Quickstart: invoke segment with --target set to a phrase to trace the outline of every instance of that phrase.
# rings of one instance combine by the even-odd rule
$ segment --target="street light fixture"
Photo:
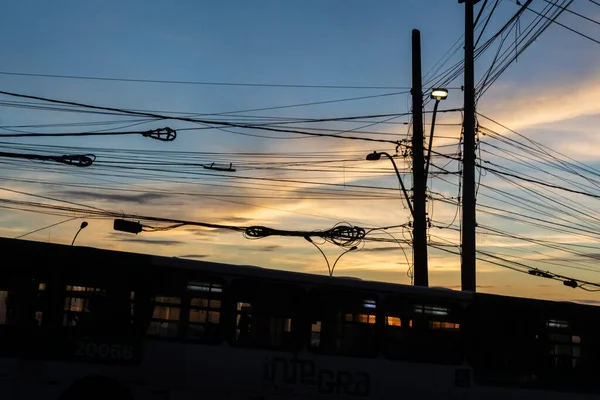
[[[445,100],[448,96],[448,90],[444,88],[434,88],[431,92],[431,98],[435,99],[434,110],[433,110],[428,148],[428,151],[426,157],[426,163],[424,172],[425,180],[427,180],[431,156],[432,146],[435,124],[437,111],[440,101]]]
[[[374,152],[369,154],[366,156],[366,160],[371,161],[376,161],[381,159],[381,154],[383,153],[377,153],[375,150]]]
[[[386,156],[392,163],[396,174],[400,184],[401,188],[403,194],[406,199],[411,215],[414,220],[414,210],[400,174],[396,164],[392,156],[386,152],[378,152],[374,151],[366,156],[366,160],[371,161],[375,161],[380,160],[382,155]]]
[[[81,224],[79,229],[73,239],[72,242],[71,246],[73,246],[75,241],[77,237],[81,231],[82,230],[88,226],[88,222],[84,221]]]
[[[437,100],[437,101],[445,99],[448,97],[448,90],[444,88],[434,88],[436,89],[432,89],[431,96],[431,98]]]

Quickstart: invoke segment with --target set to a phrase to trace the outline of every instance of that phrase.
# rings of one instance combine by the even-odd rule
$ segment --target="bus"
[[[0,272],[0,393],[2,399],[77,400],[172,400],[397,399],[599,399],[600,391],[597,381],[600,370],[600,308],[587,305],[537,300],[300,273],[261,268],[2,238],[0,250],[4,255]]]

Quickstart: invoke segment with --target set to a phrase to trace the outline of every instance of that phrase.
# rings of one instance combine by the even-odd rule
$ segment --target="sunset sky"
[[[0,91],[109,107],[247,124],[282,122],[277,128],[394,141],[410,138],[411,30],[421,30],[424,88],[428,88],[463,57],[464,6],[456,1],[387,0],[221,1],[21,1],[5,5],[0,16]],[[81,168],[46,162],[1,158],[0,199],[67,205],[62,200],[114,212],[243,227],[258,225],[294,231],[326,230],[341,222],[369,229],[406,224],[411,220],[389,160],[365,161],[365,156],[374,150],[397,154],[394,144],[238,128],[220,129],[196,123],[172,120],[145,121],[136,116],[83,113],[81,109],[41,109],[50,103],[0,95],[0,134],[147,130],[168,127],[179,130],[175,142],[162,143],[138,135],[38,138],[0,138],[2,152],[48,154],[96,154],[94,166]],[[582,280],[600,283],[599,204],[595,168],[600,169],[600,103],[593,92],[600,86],[600,47],[591,39],[600,40],[600,26],[575,14],[600,22],[600,6],[585,0],[576,0],[556,21],[580,33],[552,23],[487,89],[477,104],[477,111],[503,126],[479,116],[481,137],[480,159],[491,168],[509,167],[515,173],[587,193],[582,195],[523,182],[520,189],[489,171],[479,175],[478,249],[516,262]],[[0,202],[0,236],[13,238],[56,223],[61,224],[27,235],[23,239],[69,244],[83,219],[90,224],[77,238],[77,245],[327,274],[327,265],[320,251],[301,237],[269,237],[251,241],[238,232],[189,226],[135,235],[113,231],[111,219],[84,218],[79,214],[46,215]],[[435,132],[429,215],[431,219],[429,260],[431,285],[460,289],[460,257],[442,250],[458,251],[460,218],[456,204],[459,178],[458,171],[459,146],[463,75],[448,83],[449,98],[440,105]],[[336,275],[409,284],[407,272],[411,255],[409,227],[373,231],[357,250],[342,256],[336,266]],[[479,291],[502,294],[593,303],[600,300],[597,294],[563,286],[560,282],[529,276],[489,262],[485,256],[477,264]],[[561,159],[584,164],[590,173],[556,172],[532,152],[528,165],[514,161],[510,146],[500,150],[495,134],[527,144],[527,138],[558,152]],[[486,75],[502,40],[503,49],[518,42],[530,23],[549,5],[546,0],[534,0],[514,29],[500,37],[476,62],[476,82]],[[514,1],[501,0],[491,16],[479,43],[485,43],[520,9]],[[526,207],[550,202],[560,196],[562,201],[540,226],[522,222],[534,212]],[[580,246],[577,254],[509,237],[506,233],[560,245]],[[332,263],[345,249],[314,239]],[[410,158],[401,157],[395,159],[410,189]],[[509,207],[495,190],[525,196]],[[232,164],[235,172],[210,171],[201,166]],[[425,133],[429,133],[433,101],[425,104]],[[492,216],[485,207],[495,207],[520,221]],[[305,122],[314,119],[365,116],[353,121]],[[568,229],[579,223],[578,233],[547,229],[548,223]],[[140,81],[75,79],[65,77],[127,78]],[[485,21],[495,1],[490,1],[480,20]],[[367,118],[383,114],[402,114],[394,117]],[[506,234],[494,236],[486,226]],[[144,222],[159,228],[169,224]]]

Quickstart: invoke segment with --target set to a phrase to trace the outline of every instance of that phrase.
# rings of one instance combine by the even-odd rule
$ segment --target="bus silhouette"
[[[259,268],[0,238],[3,261],[0,270],[0,393],[3,399],[95,400],[190,399],[386,399],[398,398],[441,399],[577,399],[600,398],[600,388],[596,382],[600,366],[600,308],[581,304],[556,302],[313,275]]]

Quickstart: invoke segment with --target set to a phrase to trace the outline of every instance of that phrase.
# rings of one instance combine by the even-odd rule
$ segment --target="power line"
[[[551,188],[565,191],[576,194],[580,194],[586,196],[598,199],[600,199],[600,195],[598,195],[586,192],[571,189],[564,187],[541,181],[532,179],[525,178],[521,176],[501,171],[491,168],[480,165],[478,167],[497,174],[508,176],[531,183],[533,183]]]
[[[182,114],[190,117],[194,116],[198,117],[207,116],[229,116],[233,114],[241,114],[251,112],[273,110],[302,107],[327,104],[379,98],[404,94],[410,91],[403,91],[401,92],[395,92],[364,96],[319,101],[313,102],[289,104],[288,105],[272,106],[213,113],[182,112],[172,111],[166,111],[129,109],[126,111],[133,111],[166,114]],[[121,115],[107,112],[95,112],[72,109],[61,107],[55,108],[32,102],[0,102],[0,105],[17,108],[35,109],[51,111],[74,112],[113,115]],[[246,116],[246,118],[258,118],[254,116]]]
[[[85,207],[98,212],[106,212],[99,208],[78,203],[59,199],[47,196],[38,195],[25,192],[7,188],[0,187],[0,190],[2,190],[18,194],[39,198],[54,201],[61,202],[66,204],[77,205],[75,206]],[[84,210],[84,212],[88,212],[90,210]],[[3,201],[7,201],[4,198]]]
[[[72,217],[74,218],[69,218],[65,220],[45,226],[41,228],[30,231],[24,234],[18,236],[13,239],[19,239],[29,235],[58,225],[77,219],[82,218],[80,217]]]
[[[368,86],[334,85],[313,85],[291,84],[273,84],[251,83],[220,82],[198,81],[159,80],[153,79],[143,79],[91,76],[69,75],[51,74],[25,73],[6,71],[0,71],[0,75],[37,77],[65,79],[90,80],[101,81],[113,81],[143,83],[170,84],[201,85],[224,86],[261,87],[296,88],[340,89],[356,89],[385,90],[410,89],[410,87],[396,86]]]
[[[482,28],[476,41],[475,42],[474,47],[477,48],[477,46],[480,40],[484,33],[486,28],[492,17],[499,3],[499,0],[495,0],[494,4]],[[475,22],[475,26],[477,26],[477,22],[482,14],[486,4],[484,4],[481,9],[476,21]]]
[[[71,155],[53,156],[49,156],[34,154],[12,153],[0,152],[0,157],[32,160],[47,161],[51,161],[67,165],[75,166],[80,167],[87,167],[93,164],[96,158],[96,156],[92,154],[82,155]]]
[[[562,281],[564,285],[574,288],[580,288],[585,285],[593,286],[600,288],[600,284],[557,274],[550,271],[543,271],[537,268],[531,267],[525,264],[516,261],[510,260],[492,253],[481,251],[477,252],[489,257],[516,265],[516,267],[514,267],[503,265],[487,260],[482,260],[484,261],[511,269],[518,272],[526,273],[533,276]]]
[[[534,13],[542,17],[550,20],[551,22],[556,24],[572,32],[593,42],[600,45],[600,41],[591,37],[568,26],[546,16],[541,14],[538,12],[530,8],[528,8],[529,11]]]
[[[557,4],[552,3],[550,0],[543,0],[547,3],[551,4],[556,7],[561,8],[565,11],[569,13],[577,16],[595,24],[600,25],[600,22],[574,11],[566,8]]]
[[[111,111],[123,114],[149,117],[161,120],[165,120],[169,119],[202,124],[242,128],[260,130],[283,133],[292,133],[310,136],[321,137],[327,137],[341,139],[358,140],[374,142],[397,144],[396,141],[368,138],[362,138],[336,135],[332,134],[314,133],[297,130],[289,129],[274,128],[260,125],[244,124],[234,123],[223,121],[206,120],[177,116],[169,116],[153,113],[133,111],[111,107],[98,106],[75,102],[52,99],[38,96],[27,95],[3,91],[0,91],[0,94],[16,97],[39,100],[58,104],[62,104],[80,107],[97,110]],[[444,112],[457,111],[454,109],[452,110],[442,110],[437,112]]]
[[[8,137],[12,138],[23,137],[72,137],[95,136],[111,136],[134,135],[139,135],[161,141],[165,141],[167,142],[175,140],[176,136],[176,131],[167,127],[152,130],[142,131],[128,131],[106,132],[84,132],[62,133],[13,133],[9,134],[1,133],[0,137]],[[10,130],[10,129],[3,128],[3,129]]]
[[[504,42],[508,39],[508,35],[502,38],[501,44],[499,46],[493,61],[488,70],[478,84],[479,99],[510,65],[521,54],[561,15],[564,10],[560,8],[554,11],[552,16],[548,17],[552,10],[551,6],[547,5],[544,9],[544,14],[536,13],[541,17],[546,18],[547,21],[542,22],[542,18],[537,18],[530,22],[526,28],[525,33],[520,35],[519,38],[501,53]],[[528,0],[522,5],[518,1],[517,4],[521,6],[518,12],[510,22],[512,25],[511,31],[519,26],[519,20],[515,18],[526,10],[530,10],[530,5],[533,0]],[[573,0],[562,0],[566,7],[571,4]],[[500,65],[495,67],[499,57],[502,58]]]
[[[143,225],[138,222],[139,230],[154,231],[162,231],[183,226],[196,226],[200,227],[222,229],[242,232],[247,239],[258,239],[270,236],[301,237],[307,238],[314,237],[318,237],[340,247],[349,247],[354,246],[362,242],[365,237],[366,233],[365,229],[361,227],[338,223],[333,228],[325,230],[311,230],[307,231],[275,229],[262,226],[252,226],[244,227],[211,223],[150,216],[134,215],[98,210],[87,210],[77,209],[70,207],[56,206],[40,203],[28,203],[41,208],[57,209],[62,211],[81,212],[98,217],[115,218],[122,220],[140,220],[174,224],[174,225],[166,227],[152,227]],[[0,199],[1,202],[26,204],[29,202],[22,202],[4,199]]]
[[[579,169],[600,177],[600,170],[595,169],[574,159],[541,144],[506,126],[480,113],[476,113],[480,116],[488,120],[535,145],[538,149],[521,144],[521,145],[526,147],[528,152],[530,151],[534,151],[542,155],[550,157],[553,160],[555,160],[562,164],[564,163],[563,161],[550,154],[550,151],[563,157],[572,162],[573,168]],[[488,128],[484,128],[498,135],[497,133],[490,130]],[[515,141],[513,139],[505,138],[506,140]],[[574,173],[570,170],[567,171]]]
[[[205,114],[198,114],[201,115],[224,115],[238,113],[242,113],[273,110],[319,105],[352,101],[370,99],[386,97],[399,95],[409,93],[409,90],[399,92],[395,92],[372,95],[338,99],[328,100],[295,104],[290,105],[274,106],[256,108],[252,109],[236,110],[232,111],[215,113]]]
[[[196,194],[196,196],[205,197],[211,200],[239,205],[261,208],[272,210],[317,218],[322,218],[332,220],[339,220],[339,218],[335,218],[325,215],[296,211],[253,203],[232,200],[227,198],[216,198],[213,196],[208,196],[201,194]],[[131,179],[146,179],[146,175],[136,172],[129,176],[117,174],[112,172],[108,174],[96,173],[93,175],[95,176],[85,175],[86,180],[92,178],[94,180],[96,175],[103,175],[113,177],[119,177]],[[158,179],[159,180],[164,182],[179,183],[183,183],[196,186],[198,183],[197,179],[192,179],[193,182],[171,181]],[[270,186],[262,181],[259,187],[266,190],[263,186]],[[52,172],[52,171],[45,168],[44,172]],[[395,191],[395,188],[389,188],[390,191]],[[131,183],[123,183],[123,184],[131,186]],[[74,173],[70,171],[69,176],[73,175]],[[222,178],[222,176],[214,175],[216,177]],[[318,185],[318,183],[312,182],[312,184]],[[161,177],[164,175],[154,175]],[[57,199],[51,199],[53,200],[62,201]],[[339,186],[343,186],[341,183]],[[342,189],[345,191],[348,189]]]

